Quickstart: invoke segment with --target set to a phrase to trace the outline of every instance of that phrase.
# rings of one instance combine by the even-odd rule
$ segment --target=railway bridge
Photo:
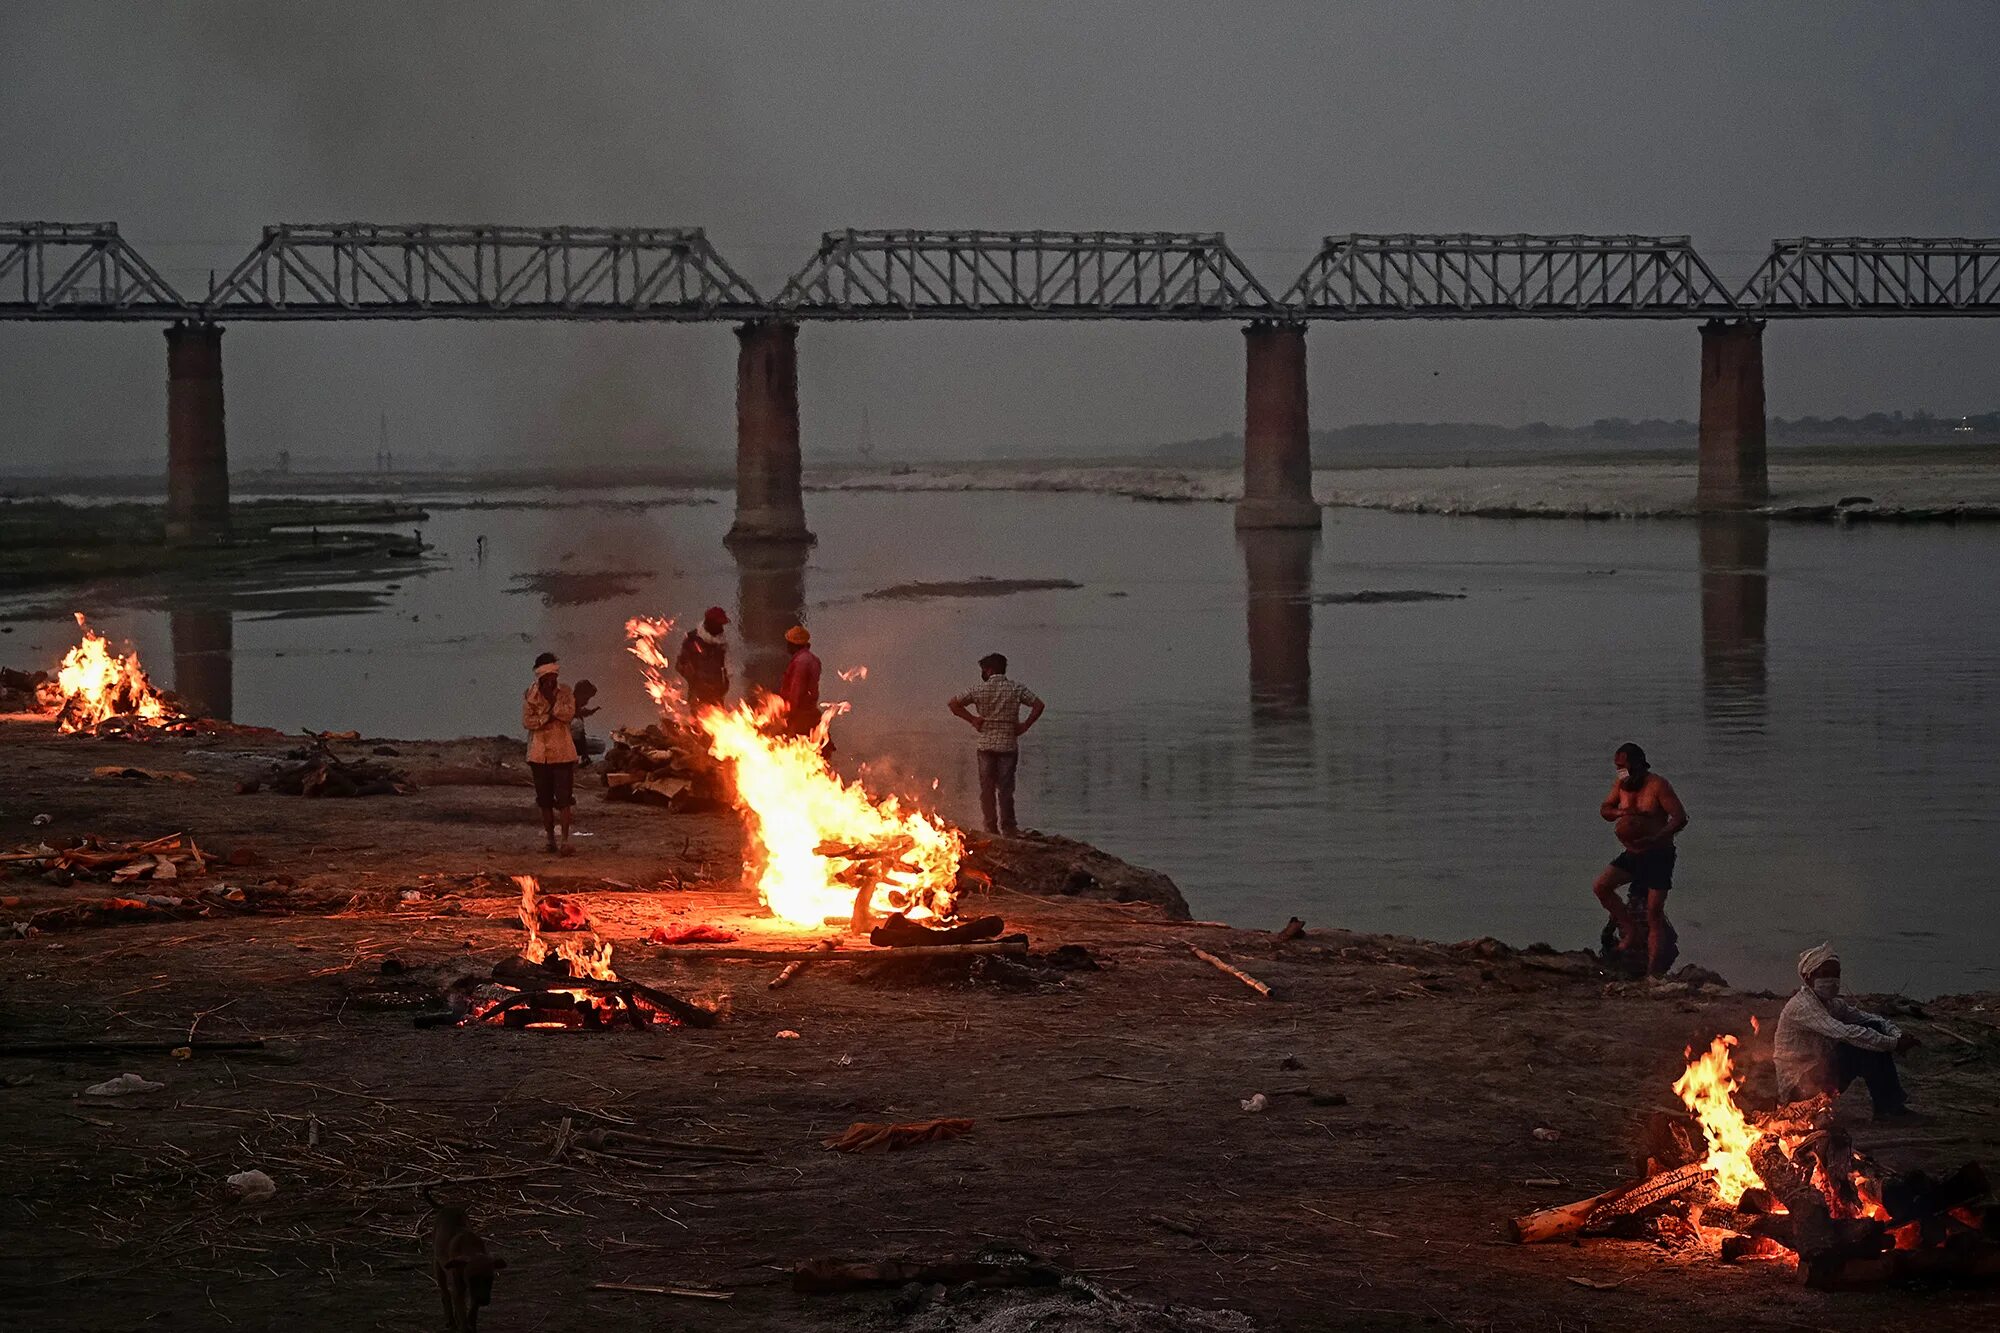
[[[1736,284],[1721,279],[1684,236],[1353,234],[1327,237],[1298,278],[1274,293],[1231,249],[1222,233],[939,230],[833,231],[773,298],[761,297],[698,228],[343,223],[278,225],[199,298],[178,293],[111,223],[0,223],[0,320],[151,322],[165,325],[168,366],[167,526],[172,541],[198,543],[227,538],[229,489],[221,344],[226,322],[423,319],[730,322],[738,338],[736,512],[732,545],[807,544],[797,378],[799,328],[808,322],[886,320],[1124,320],[1241,322],[1245,341],[1244,494],[1235,516],[1239,529],[1317,529],[1321,514],[1312,494],[1305,336],[1312,322],[1374,320],[1689,320],[1700,332],[1698,508],[1712,514],[1756,509],[1768,500],[1762,338],[1770,320],[2000,316],[2000,238],[1804,238],[1775,241],[1756,270]]]

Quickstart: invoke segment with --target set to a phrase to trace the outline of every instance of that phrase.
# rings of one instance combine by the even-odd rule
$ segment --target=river
[[[1911,993],[2000,988],[1996,756],[2000,758],[1999,530],[1983,528],[1484,520],[1331,510],[1323,535],[1235,534],[1227,505],[1146,503],[1084,494],[818,493],[807,497],[816,548],[738,562],[721,544],[730,509],[710,494],[666,505],[612,492],[523,507],[438,509],[423,531],[437,551],[427,571],[394,583],[270,597],[195,592],[127,606],[111,591],[87,598],[94,622],[135,643],[160,677],[245,722],[414,738],[513,732],[533,656],[548,648],[605,690],[596,729],[648,716],[620,626],[633,613],[687,618],[721,602],[751,641],[753,674],[772,671],[777,636],[802,615],[829,670],[827,695],[854,705],[834,727],[842,764],[976,822],[972,737],[944,702],[977,681],[976,658],[1000,650],[1050,708],[1024,746],[1022,820],[1171,873],[1200,915],[1275,927],[1295,913],[1311,923],[1438,938],[1593,944],[1602,919],[1588,886],[1616,845],[1597,815],[1619,741],[1640,741],[1691,811],[1671,904],[1683,955],[1752,988],[1787,989],[1796,951],[1830,937],[1842,947],[1853,988]],[[1079,587],[983,597],[869,598],[891,584],[984,578],[1073,580]],[[15,619],[0,661],[45,665],[74,637],[70,624]],[[520,575],[624,572],[625,593],[598,598],[603,579],[527,588]],[[1362,591],[1449,594],[1425,601],[1342,600]],[[868,678],[841,686],[832,671],[866,664]]]

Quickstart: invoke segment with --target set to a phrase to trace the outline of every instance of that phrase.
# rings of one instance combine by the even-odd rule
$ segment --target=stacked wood
[[[1004,918],[992,915],[961,921],[946,927],[934,927],[911,921],[902,911],[893,914],[869,933],[870,943],[880,947],[897,948],[956,945],[1000,937],[1006,928]]]
[[[641,801],[683,809],[705,808],[725,796],[721,773],[701,738],[664,721],[641,729],[617,729],[600,763],[608,799]]]
[[[567,976],[567,966],[553,954],[543,963],[534,963],[516,954],[495,964],[491,974],[495,981],[537,990],[580,991],[595,995],[636,997],[683,1026],[710,1028],[722,1022],[722,1011],[686,1000],[658,988],[625,979],[605,981]]]

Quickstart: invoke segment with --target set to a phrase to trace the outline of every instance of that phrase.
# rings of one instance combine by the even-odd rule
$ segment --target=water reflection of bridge
[[[1697,530],[1704,715],[1730,730],[1761,731],[1767,704],[1766,646],[1770,520],[1758,516],[1711,515],[1700,519]],[[1246,634],[1252,721],[1265,724],[1310,722],[1312,707],[1313,566],[1321,536],[1313,531],[1245,530],[1238,533],[1246,580]]]

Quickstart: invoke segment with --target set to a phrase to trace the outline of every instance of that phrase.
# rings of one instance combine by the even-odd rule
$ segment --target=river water
[[[2000,531],[1977,528],[1482,520],[1332,510],[1321,537],[1234,533],[1227,505],[1159,504],[1085,495],[821,493],[807,497],[816,548],[739,562],[720,544],[731,512],[713,493],[662,505],[612,493],[536,507],[438,509],[423,529],[437,556],[420,576],[296,597],[189,593],[130,604],[104,592],[84,607],[110,633],[133,640],[159,676],[247,722],[418,738],[514,732],[532,657],[547,648],[605,691],[598,726],[645,720],[648,707],[620,631],[631,613],[689,617],[722,602],[750,641],[753,674],[772,672],[781,631],[802,615],[828,668],[827,695],[855,706],[834,728],[843,764],[976,823],[972,736],[944,702],[977,680],[976,658],[997,649],[1050,709],[1026,743],[1020,781],[1023,823],[1087,840],[1174,876],[1199,915],[1274,927],[1285,919],[1438,938],[1593,944],[1602,920],[1588,885],[1616,845],[1596,813],[1619,741],[1640,741],[1691,811],[1670,907],[1684,956],[1750,987],[1787,988],[1796,951],[1830,937],[1842,946],[1853,988],[1911,993],[2000,988],[2000,814],[2000,617],[1994,614]],[[1078,588],[913,600],[867,597],[896,583],[984,578],[1074,580]],[[73,637],[72,626],[50,617],[15,621],[0,660],[22,666],[52,660]],[[624,572],[626,592],[593,600],[603,581],[531,590],[519,575]],[[1419,601],[1342,600],[1369,591],[1450,594]],[[831,672],[864,663],[868,678],[843,687]]]

